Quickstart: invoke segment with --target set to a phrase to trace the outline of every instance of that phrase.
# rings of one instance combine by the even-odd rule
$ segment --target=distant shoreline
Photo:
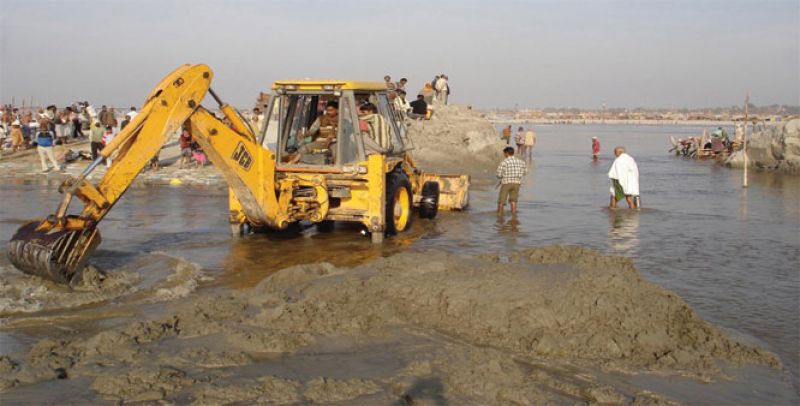
[[[622,120],[618,119],[598,120],[587,119],[553,120],[546,120],[542,119],[536,120],[504,119],[498,118],[486,118],[493,124],[551,125],[647,125],[666,125],[689,126],[733,126],[735,122],[731,120]]]

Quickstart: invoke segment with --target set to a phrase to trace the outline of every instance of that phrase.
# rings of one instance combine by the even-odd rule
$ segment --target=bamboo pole
[[[748,165],[747,142],[748,113],[750,92],[748,92],[745,99],[744,114],[743,142],[744,165],[743,174],[743,182],[742,187],[747,189],[748,185]]]

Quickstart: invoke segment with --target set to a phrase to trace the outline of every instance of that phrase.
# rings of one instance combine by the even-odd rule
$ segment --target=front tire
[[[424,183],[421,194],[421,201],[419,207],[419,214],[420,218],[431,219],[435,218],[438,212],[438,208],[440,191],[439,183],[430,181]]]
[[[405,173],[398,171],[390,173],[387,177],[386,202],[386,235],[393,235],[406,230],[410,227],[411,223],[412,198],[410,181]]]

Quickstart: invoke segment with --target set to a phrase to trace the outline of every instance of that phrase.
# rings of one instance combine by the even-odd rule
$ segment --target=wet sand
[[[629,259],[605,256],[580,247],[547,246],[514,253],[510,258],[496,254],[470,258],[434,251],[418,254],[398,254],[361,267],[344,268],[325,263],[290,267],[272,275],[253,288],[219,295],[200,294],[182,303],[170,303],[161,316],[130,323],[92,335],[58,340],[39,340],[24,356],[0,358],[4,374],[0,387],[47,385],[55,379],[69,378],[73,385],[84,385],[100,399],[128,402],[162,400],[199,403],[256,402],[284,404],[298,402],[324,403],[355,400],[379,403],[441,399],[450,403],[529,403],[577,401],[608,403],[669,404],[669,397],[633,386],[604,382],[611,373],[683,376],[707,382],[729,379],[719,366],[723,362],[781,368],[777,356],[731,337],[703,321],[676,295],[643,280]],[[293,372],[290,359],[330,352],[337,354],[340,373],[320,374],[319,368]],[[381,346],[387,362],[372,365],[347,354]]]

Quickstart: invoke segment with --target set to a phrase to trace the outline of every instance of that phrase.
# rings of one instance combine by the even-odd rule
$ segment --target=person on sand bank
[[[598,137],[594,136],[593,138],[592,136],[592,156],[594,161],[597,161],[599,157],[600,151],[600,143]]]
[[[419,93],[423,96],[424,100],[427,104],[428,105],[432,105],[434,101],[435,94],[433,86],[431,83],[425,83],[423,88]]]
[[[55,133],[58,141],[57,143],[65,146],[68,142],[69,136],[72,134],[73,130],[71,126],[72,124],[69,118],[69,114],[68,110],[64,110],[55,115],[54,121],[55,125]]]
[[[397,92],[397,96],[394,101],[395,105],[395,109],[401,113],[403,117],[407,116],[411,109],[411,105],[406,99],[407,92],[400,88]]]
[[[76,106],[72,107],[69,107],[69,116],[68,118],[72,125],[72,137],[77,139],[84,137],[81,129],[80,114],[79,108]]]
[[[392,83],[391,76],[389,75],[385,75],[384,77],[384,81],[387,87],[387,89],[391,90],[395,90],[396,89],[396,85],[393,81]]]
[[[619,146],[614,149],[614,153],[617,158],[614,161],[608,175],[612,182],[610,190],[611,195],[610,202],[610,208],[615,209],[619,200],[625,199],[629,208],[639,207],[639,176],[638,167],[634,159],[626,153],[624,147]]]
[[[93,160],[97,159],[98,153],[103,147],[103,137],[105,130],[103,127],[101,122],[95,121],[92,125],[90,132],[90,145],[91,155]]]
[[[503,214],[506,201],[510,202],[511,214],[517,214],[517,204],[520,186],[523,178],[527,171],[527,166],[524,161],[514,156],[514,148],[507,147],[503,150],[505,158],[497,168],[496,175],[499,180],[500,191],[499,192],[497,212],[500,216]]]
[[[16,120],[12,123],[10,135],[11,143],[11,150],[16,151],[24,149],[24,142],[25,142],[20,121]]]
[[[252,114],[250,120],[249,119],[250,128],[254,131],[256,135],[259,135],[261,132],[264,120],[265,120],[264,115],[258,107],[257,107],[252,110]]]
[[[188,129],[184,128],[179,138],[179,145],[181,153],[181,157],[179,161],[179,168],[183,169],[185,165],[191,164],[192,154],[191,145],[192,141],[192,137]]]
[[[102,137],[102,142],[104,148],[110,144],[116,136],[118,134],[114,130],[113,126],[109,125],[105,125],[105,131]],[[105,161],[106,167],[110,167],[112,164],[112,159],[110,155]]]
[[[47,163],[48,159],[52,165],[54,170],[63,170],[56,160],[54,152],[55,137],[54,132],[49,129],[46,122],[42,122],[36,135],[37,151],[41,162],[42,172],[49,172],[50,170]]]
[[[120,131],[122,131],[130,122],[130,116],[125,115],[124,117],[123,115],[123,119],[120,123]]]
[[[448,79],[446,75],[442,74],[438,78],[434,83],[435,99],[439,104],[446,105],[448,101],[448,97],[450,92],[449,89]]]
[[[508,125],[508,126],[504,128],[503,127],[501,139],[505,141],[506,145],[510,145],[510,141],[512,133],[512,125]]]
[[[158,171],[160,168],[160,163],[159,159],[160,153],[160,148],[155,154],[153,158],[149,161],[148,165],[148,169],[152,171]]]
[[[427,115],[428,104],[425,100],[424,95],[419,94],[416,100],[410,103],[411,111],[408,115],[409,118],[416,119],[425,119]]]

